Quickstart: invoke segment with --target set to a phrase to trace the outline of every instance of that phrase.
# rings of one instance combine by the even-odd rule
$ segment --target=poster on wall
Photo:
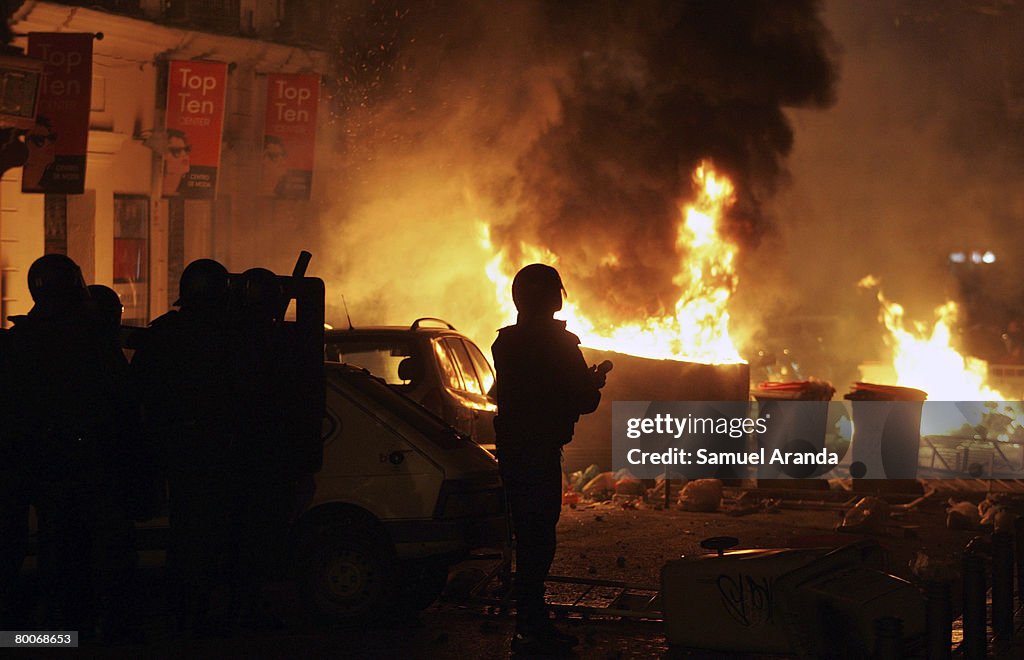
[[[169,61],[166,119],[166,145],[163,156],[162,192],[165,197],[182,197],[198,199],[211,199],[215,197],[220,157],[227,82],[227,64],[213,61]]]
[[[260,196],[282,199],[305,200],[310,199],[316,139],[316,124],[319,99],[320,76],[311,74],[270,74],[267,78],[267,97],[265,113],[264,141],[261,163]]]
[[[28,56],[43,61],[42,79],[35,121],[25,136],[27,155],[22,172],[22,191],[28,193],[81,194],[84,190],[91,98],[93,34],[89,33],[47,33],[35,32],[28,35]]]

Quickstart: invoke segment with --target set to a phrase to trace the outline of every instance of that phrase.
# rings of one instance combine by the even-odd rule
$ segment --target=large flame
[[[917,388],[926,391],[932,400],[958,401],[1006,401],[1012,398],[987,385],[987,365],[985,361],[961,354],[954,346],[952,328],[956,321],[958,308],[955,302],[949,301],[935,309],[935,322],[930,326],[921,322],[915,322],[908,327],[903,306],[887,299],[882,292],[877,279],[869,275],[859,282],[859,287],[876,289],[876,296],[880,306],[880,319],[887,331],[885,341],[892,351],[892,365],[896,379],[895,385]]]
[[[737,283],[734,265],[736,246],[721,236],[719,229],[723,212],[734,202],[734,188],[728,179],[716,173],[708,163],[702,163],[693,174],[699,191],[696,199],[682,209],[675,246],[680,256],[679,272],[672,281],[683,291],[674,306],[674,313],[617,325],[577,308],[569,300],[556,316],[567,321],[569,329],[580,336],[583,345],[592,348],[658,359],[672,359],[711,364],[744,362],[730,338],[728,304]],[[511,264],[504,250],[496,251],[490,240],[488,227],[484,224],[482,244],[494,254],[487,267],[487,274],[495,286],[498,302],[504,311],[506,324],[515,321],[515,309],[511,299],[511,274],[528,263],[542,262],[557,266],[559,257],[545,248],[524,244],[520,245],[521,262]],[[616,255],[608,255],[605,260],[609,265],[616,262]]]

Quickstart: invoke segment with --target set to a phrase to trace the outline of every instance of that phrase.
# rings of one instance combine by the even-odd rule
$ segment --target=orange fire
[[[744,362],[730,338],[728,304],[737,283],[734,265],[737,247],[720,235],[719,228],[723,212],[734,202],[734,188],[728,179],[716,173],[708,163],[702,163],[693,174],[699,190],[697,198],[682,209],[676,240],[677,253],[682,254],[678,273],[672,281],[683,291],[674,306],[674,313],[613,326],[577,308],[569,300],[557,317],[567,321],[569,329],[579,335],[584,346],[655,359],[672,359],[711,364]],[[515,322],[515,311],[510,294],[511,274],[528,263],[541,262],[558,266],[558,256],[543,248],[521,244],[522,263],[510,263],[504,250],[496,251],[490,240],[488,227],[484,224],[482,244],[494,255],[485,271],[494,284],[498,302],[505,314],[505,323]],[[605,265],[617,264],[617,257],[613,253],[604,258]]]
[[[859,282],[859,287],[875,289],[880,306],[880,319],[887,331],[885,341],[892,351],[892,366],[896,380],[895,385],[917,388],[927,392],[930,400],[961,401],[1005,401],[1013,399],[987,385],[987,365],[985,361],[961,354],[953,345],[951,329],[956,320],[958,308],[955,302],[949,301],[935,309],[935,320],[932,326],[917,321],[908,327],[902,306],[887,299],[880,290],[878,280],[870,275]]]

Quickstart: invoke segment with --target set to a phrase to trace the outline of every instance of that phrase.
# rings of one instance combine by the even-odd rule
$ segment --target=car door
[[[463,409],[458,414],[460,418],[467,419],[471,429],[470,434],[477,443],[486,447],[494,444],[493,418],[496,407],[488,396],[484,384],[478,374],[466,343],[460,337],[446,337],[440,342],[458,375],[460,386],[450,393],[456,405]]]
[[[477,425],[481,440],[480,444],[493,444],[495,440],[493,423],[497,408],[496,402],[492,395],[492,391],[495,380],[495,375],[490,363],[479,348],[472,341],[464,340],[464,344],[469,354],[488,405],[478,410]]]

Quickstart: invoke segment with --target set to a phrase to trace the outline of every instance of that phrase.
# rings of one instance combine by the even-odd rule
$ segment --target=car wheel
[[[354,623],[380,613],[390,604],[394,603],[398,573],[393,548],[380,531],[363,522],[352,521],[314,529],[303,546],[300,562],[300,581],[305,601],[319,618],[327,622]]]

